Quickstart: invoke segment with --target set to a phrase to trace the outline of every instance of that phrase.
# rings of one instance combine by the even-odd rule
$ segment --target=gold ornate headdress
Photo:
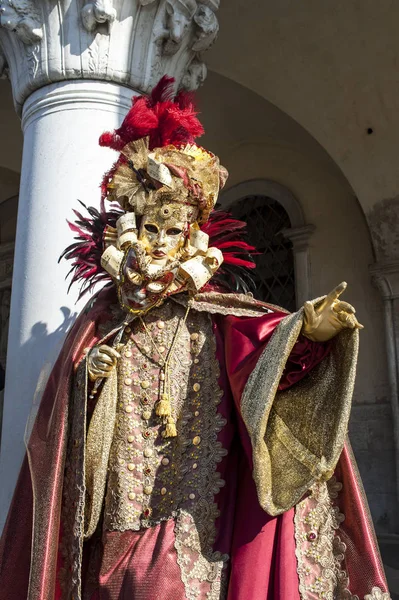
[[[206,222],[215,205],[220,190],[227,178],[227,171],[221,166],[217,157],[195,143],[195,139],[204,132],[198,119],[189,94],[180,92],[175,98],[172,93],[173,79],[164,76],[148,98],[144,96],[134,98],[132,107],[118,130],[101,135],[100,144],[119,151],[119,157],[113,168],[105,175],[102,187],[103,199],[118,203],[126,213],[118,222],[116,229],[108,228],[105,237],[105,250],[102,257],[102,265],[117,283],[120,302],[127,311],[136,314],[143,313],[142,305],[131,301],[132,292],[124,294],[123,284],[132,283],[140,288],[140,293],[152,294],[152,302],[146,302],[147,310],[161,301],[166,295],[187,289],[197,290],[204,286],[223,261],[221,250],[208,247],[209,236],[199,229]],[[187,240],[181,260],[178,265],[169,266],[169,271],[160,269],[154,274],[141,251],[137,237],[138,229],[137,219],[150,214],[162,221],[188,223]],[[133,256],[126,257],[129,247],[134,247]],[[175,270],[171,281],[170,272]]]

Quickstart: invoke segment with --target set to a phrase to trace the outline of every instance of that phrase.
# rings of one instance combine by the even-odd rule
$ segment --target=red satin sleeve
[[[271,338],[276,327],[287,314],[277,311],[257,317],[251,317],[217,316],[215,320],[224,338],[225,358],[227,370],[236,404],[240,405],[240,399],[247,380],[257,363],[265,347]],[[280,390],[286,389],[301,379],[329,353],[330,343],[313,342],[300,334],[289,358],[279,385]]]

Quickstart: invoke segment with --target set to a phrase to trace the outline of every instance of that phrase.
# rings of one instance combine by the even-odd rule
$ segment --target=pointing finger
[[[320,311],[333,304],[346,288],[347,287],[347,283],[346,282],[342,282],[337,286],[336,286],[332,291],[328,293],[326,297],[319,307],[318,310]]]

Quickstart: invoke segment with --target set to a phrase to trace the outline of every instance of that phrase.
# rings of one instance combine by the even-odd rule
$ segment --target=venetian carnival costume
[[[226,291],[232,283],[246,284],[242,268],[250,266],[250,247],[239,237],[244,225],[213,209],[227,174],[215,156],[194,143],[203,131],[188,95],[171,93],[173,80],[164,77],[149,97],[137,97],[119,130],[102,136],[100,143],[119,151],[119,158],[104,180],[102,210],[89,209],[89,218],[77,213],[77,224],[70,224],[79,239],[64,254],[73,261],[74,280],[83,280],[83,292],[98,280],[112,280],[87,305],[70,332],[45,389],[2,539],[0,586],[0,600],[88,599],[93,600],[274,600],[343,599],[387,600],[389,595],[361,482],[346,438],[355,370],[359,327],[352,307],[338,298],[345,285],[293,314],[253,299],[249,294]]]

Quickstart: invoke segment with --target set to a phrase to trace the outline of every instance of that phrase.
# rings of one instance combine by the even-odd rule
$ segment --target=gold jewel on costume
[[[170,364],[177,344],[182,331],[187,319],[190,309],[190,305],[188,305],[184,316],[179,322],[175,333],[168,353],[161,367],[159,377],[159,399],[156,404],[155,409],[157,416],[161,417],[165,425],[165,429],[162,437],[169,438],[177,436],[176,423],[172,414],[171,401]],[[144,320],[140,315],[140,320],[145,332],[159,357],[161,357],[162,353],[152,336]]]

